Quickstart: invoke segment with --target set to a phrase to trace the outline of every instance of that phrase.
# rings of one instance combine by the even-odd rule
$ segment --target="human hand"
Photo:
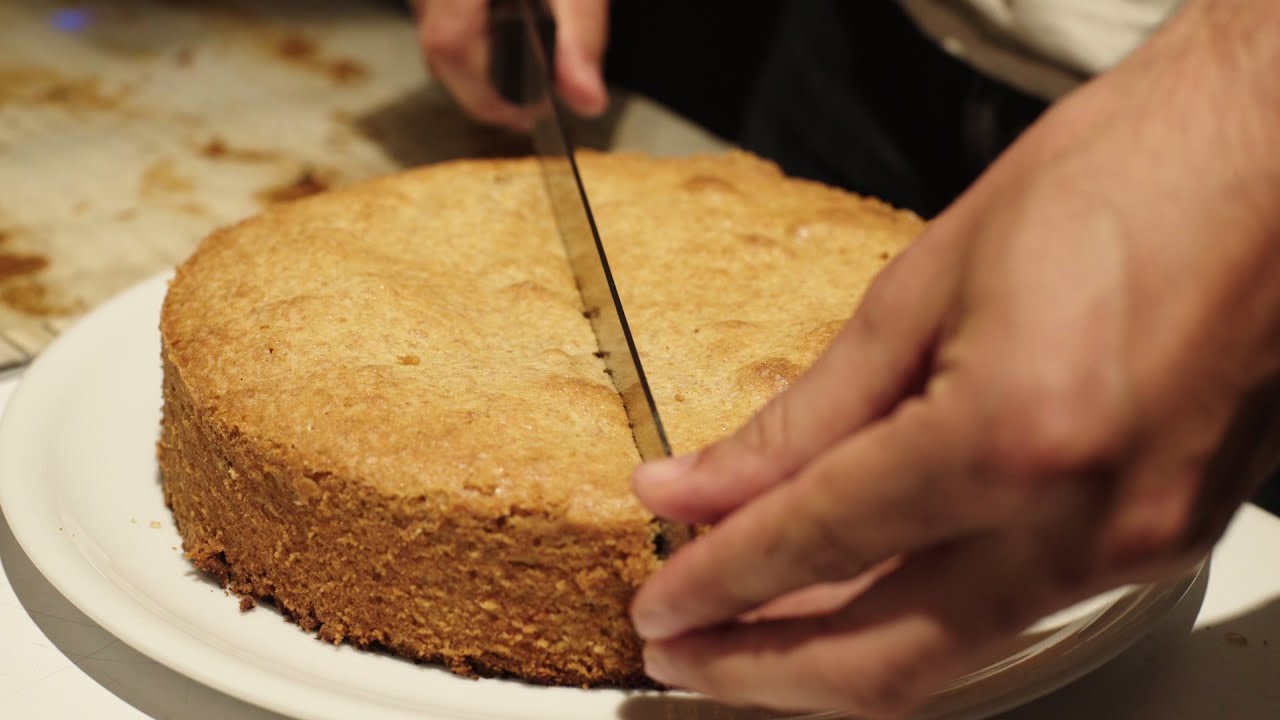
[[[657,680],[731,701],[793,709],[837,709],[875,716],[903,714],[1039,617],[1111,586],[1167,576],[1200,559],[1276,458],[1280,442],[1280,228],[1280,92],[1249,67],[1272,67],[1280,55],[1276,4],[1246,0],[1191,1],[1183,16],[1123,66],[1058,105],[876,279],[856,314],[813,368],[736,434],[696,455],[639,469],[635,492],[657,515],[715,526],[674,555],[637,594],[632,611],[649,672]],[[871,586],[851,593],[849,581]]]
[[[503,99],[491,83],[489,72],[490,57],[488,28],[489,0],[415,0],[420,40],[427,62],[434,76],[446,85],[464,111],[483,122],[519,130],[530,127],[534,114],[532,109],[511,104]],[[594,116],[603,112],[607,105],[607,93],[602,76],[602,59],[607,40],[608,0],[549,0],[548,4],[557,26],[554,65],[556,91],[570,109],[582,115]]]

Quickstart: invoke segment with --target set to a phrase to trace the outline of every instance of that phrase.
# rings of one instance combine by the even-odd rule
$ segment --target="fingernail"
[[[698,454],[687,454],[654,461],[643,464],[636,469],[633,476],[634,483],[641,485],[662,485],[678,479],[690,469],[696,461]]]
[[[643,652],[643,658],[645,673],[652,679],[660,683],[671,685],[675,684],[676,673],[665,653],[651,643],[646,643]]]

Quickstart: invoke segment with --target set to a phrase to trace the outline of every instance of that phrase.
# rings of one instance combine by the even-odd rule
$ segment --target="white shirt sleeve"
[[[1028,92],[1051,100],[1069,91],[1088,77],[1110,69],[1147,39],[1180,6],[1183,0],[898,0],[923,30],[947,50],[982,71]]]
[[[995,27],[1049,59],[1086,74],[1097,74],[1114,66],[1143,42],[1180,4],[1181,0],[964,0],[979,14]]]

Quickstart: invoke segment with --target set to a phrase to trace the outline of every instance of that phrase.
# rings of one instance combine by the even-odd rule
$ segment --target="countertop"
[[[3,0],[0,4],[0,330],[0,368],[25,364],[82,313],[118,292],[183,260],[210,231],[252,215],[266,206],[415,166],[456,158],[522,155],[531,151],[527,137],[482,127],[466,118],[424,68],[413,22],[396,4],[349,0],[225,0],[178,4],[169,0],[116,0],[72,6],[58,0]],[[724,150],[723,142],[648,99],[614,91],[608,110],[598,120],[576,123],[570,130],[581,147],[675,155]]]

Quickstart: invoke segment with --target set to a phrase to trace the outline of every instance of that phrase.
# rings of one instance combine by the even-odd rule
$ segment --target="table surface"
[[[1280,713],[1280,520],[1253,506],[1244,506],[1215,552],[1206,585],[1196,589],[1159,627],[1109,664],[1058,692],[1005,715],[1006,720],[1053,720],[1091,716],[1176,720],[1227,717],[1237,720],[1274,720]],[[16,542],[7,524],[0,521],[0,698],[0,718],[66,718],[90,716],[102,720],[247,718],[251,720],[280,719],[279,715],[242,702],[170,670],[144,656],[92,621],[62,596],[36,570]],[[6,402],[19,377],[13,374],[0,380],[0,408]],[[1203,603],[1194,602],[1203,591]]]
[[[86,311],[116,293],[181,261],[209,232],[247,217],[273,202],[451,158],[528,154],[529,139],[478,125],[460,112],[441,86],[424,73],[414,24],[401,4],[363,0],[224,0],[201,3],[141,0],[94,3],[76,12],[62,0],[0,0],[0,194],[0,235],[5,271],[0,277],[0,367],[22,365]],[[604,116],[571,129],[580,147],[675,155],[724,150],[725,143],[646,98],[615,92]]]

